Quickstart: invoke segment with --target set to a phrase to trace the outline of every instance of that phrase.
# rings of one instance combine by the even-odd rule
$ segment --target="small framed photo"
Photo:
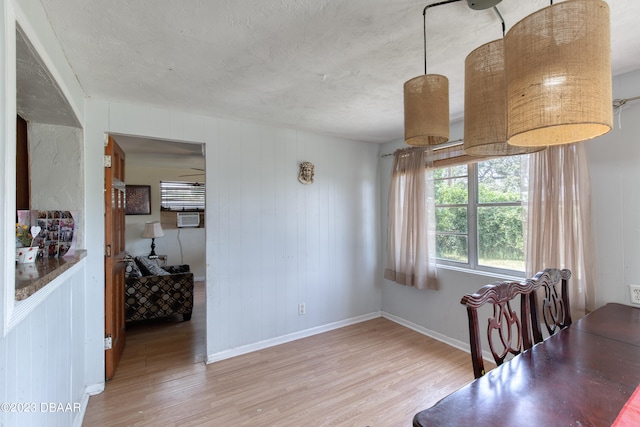
[[[151,215],[150,185],[126,185],[126,200],[125,215]]]

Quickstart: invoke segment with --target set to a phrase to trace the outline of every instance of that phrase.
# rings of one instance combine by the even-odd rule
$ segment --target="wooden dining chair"
[[[535,295],[533,281],[515,282],[505,281],[484,286],[475,293],[465,295],[460,302],[466,306],[468,315],[471,355],[475,379],[485,375],[484,363],[482,352],[480,326],[478,318],[478,309],[488,304],[493,305],[493,314],[488,317],[487,332],[486,336],[489,344],[490,350],[496,365],[501,365],[509,355],[516,355],[532,347],[531,316],[530,312],[531,304],[530,297]],[[520,296],[520,316],[511,306],[512,302]]]
[[[571,271],[567,269],[548,268],[536,274],[530,281],[536,292],[541,288],[544,289],[544,296],[542,300],[542,306],[540,310],[538,308],[539,301],[537,297],[530,298],[531,309],[530,309],[533,339],[534,343],[538,343],[543,341],[540,325],[540,320],[544,321],[549,336],[551,336],[560,330],[570,326],[572,322],[569,299],[568,280],[571,276]],[[557,287],[560,283],[560,294]]]

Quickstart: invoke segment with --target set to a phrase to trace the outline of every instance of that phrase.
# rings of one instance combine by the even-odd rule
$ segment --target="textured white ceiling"
[[[393,0],[41,0],[54,30],[71,65],[88,96],[135,103],[164,106],[204,115],[235,118],[373,142],[384,142],[400,138],[403,134],[403,84],[407,80],[423,73],[423,33],[422,12],[425,5],[436,1]],[[450,80],[450,112],[452,121],[463,116],[464,59],[476,47],[502,36],[500,22],[493,10],[473,11],[462,1],[427,9],[427,42],[429,73],[445,74]],[[640,69],[640,0],[608,0],[611,10],[613,74]],[[550,4],[544,0],[503,0],[498,6],[508,29],[525,16]]]
[[[27,120],[34,120],[39,123],[46,124],[52,124],[75,127],[80,127],[79,121],[58,85],[27,38],[23,34],[19,27],[16,32],[16,82],[17,94],[16,105],[18,115]]]

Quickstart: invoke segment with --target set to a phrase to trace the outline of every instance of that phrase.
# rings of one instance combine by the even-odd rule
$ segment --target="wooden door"
[[[105,376],[108,381],[114,374],[125,346],[125,322],[124,309],[125,287],[123,254],[125,246],[124,232],[125,228],[125,154],[109,135],[107,146],[105,150],[105,306],[105,343],[111,342],[111,348],[106,344],[105,349]]]

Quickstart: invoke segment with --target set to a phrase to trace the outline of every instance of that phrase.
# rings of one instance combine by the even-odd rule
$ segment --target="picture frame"
[[[127,215],[151,215],[150,185],[126,185],[126,191],[125,198],[126,196],[125,213]]]

